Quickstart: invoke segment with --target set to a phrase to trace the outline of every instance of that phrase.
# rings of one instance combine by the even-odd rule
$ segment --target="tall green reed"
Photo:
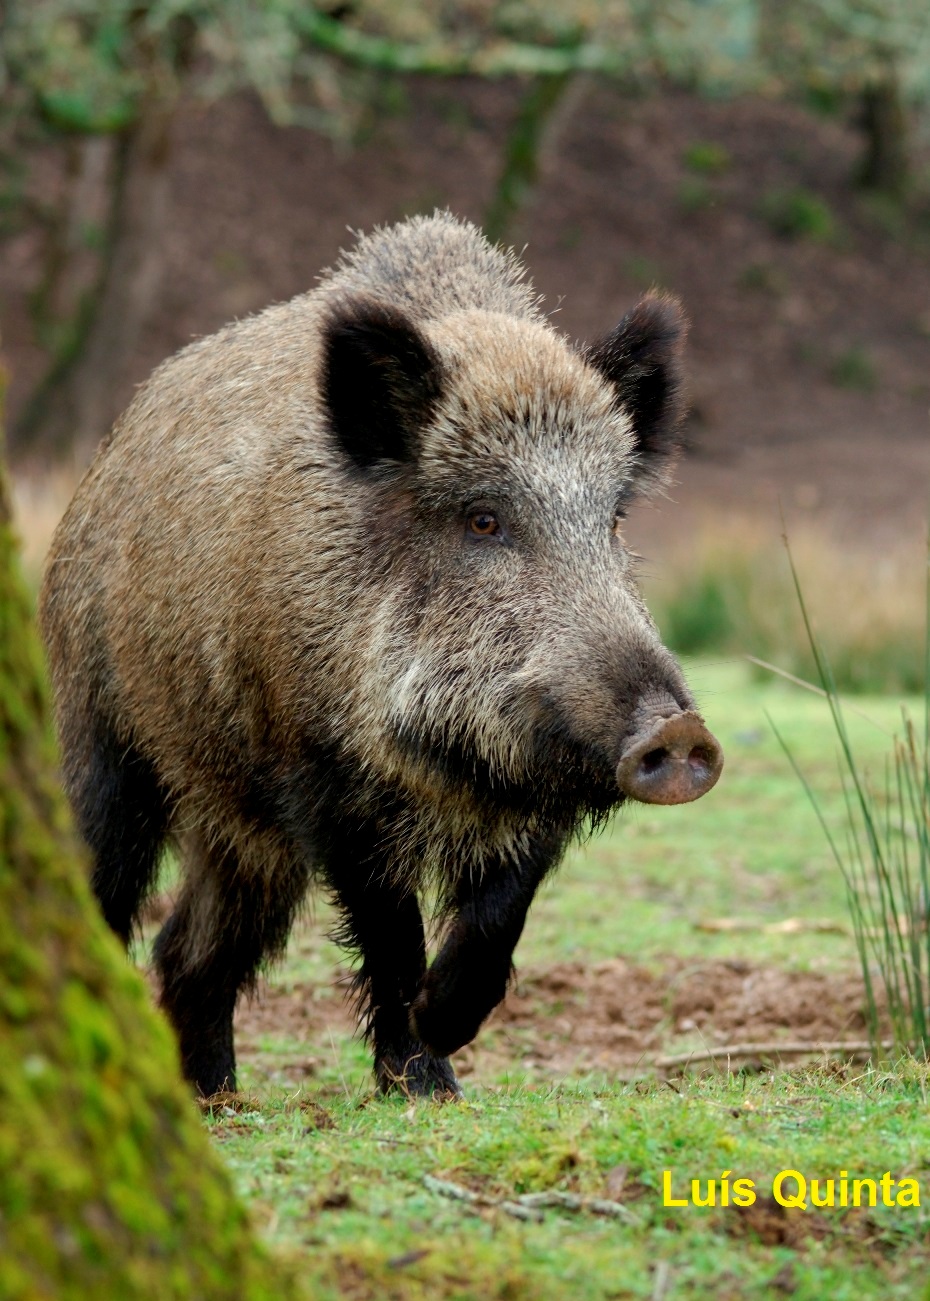
[[[817,815],[844,880],[866,992],[868,1028],[875,1055],[910,1053],[922,1058],[930,1056],[930,770],[930,542],[928,538],[926,588],[927,627],[924,650],[923,715],[921,727],[902,709],[902,734],[895,736],[878,785],[861,765],[853,749],[831,665],[814,628],[789,546],[788,555],[793,583],[811,652],[827,701],[840,752],[839,763],[845,806],[844,836],[838,837],[830,828],[820,800],[778,730],[774,730]],[[890,1026],[891,1043],[882,1038],[884,1022]]]

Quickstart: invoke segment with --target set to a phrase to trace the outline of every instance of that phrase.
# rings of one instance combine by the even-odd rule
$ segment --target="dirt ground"
[[[594,1073],[614,1078],[676,1073],[690,1062],[694,1069],[753,1068],[769,1062],[808,1060],[797,1050],[805,1044],[816,1058],[831,1044],[861,1045],[867,1039],[862,978],[853,973],[838,976],[757,966],[746,962],[692,961],[672,958],[647,969],[619,958],[591,965],[567,963],[524,973],[474,1042],[454,1057],[460,1078],[491,1082],[506,1072],[512,1078],[552,1080]],[[295,1083],[312,1075],[330,1050],[329,1033],[345,1033],[355,1026],[350,1006],[339,995],[320,998],[313,986],[265,984],[251,1002],[242,1001],[236,1017],[239,1059],[247,1061],[265,1037],[292,1039],[303,1046],[297,1057],[279,1064],[278,1073]],[[731,1052],[712,1057],[712,1050],[729,1047]],[[782,1058],[777,1045],[789,1045]]]
[[[930,485],[930,219],[919,207],[906,218],[863,200],[849,181],[862,143],[852,126],[770,100],[704,101],[680,93],[630,101],[596,82],[581,82],[568,95],[549,137],[535,199],[511,232],[560,326],[572,337],[592,338],[611,326],[642,290],[655,282],[680,294],[692,319],[690,448],[672,504],[643,510],[630,535],[648,554],[659,553],[669,532],[687,533],[704,517],[744,513],[768,521],[777,537],[779,509],[870,546],[924,533]],[[307,288],[350,238],[346,228],[366,228],[442,204],[479,222],[489,203],[521,89],[513,82],[413,81],[354,149],[341,148],[307,129],[275,127],[250,97],[187,106],[179,118],[171,159],[171,198],[160,245],[161,274],[128,376],[111,393],[114,415],[155,365],[195,335]],[[32,226],[0,240],[1,361],[10,373],[9,412],[12,427],[47,364],[30,319],[29,298],[43,275],[43,242]],[[827,202],[837,225],[829,240],[787,238],[774,232],[763,211],[772,196],[799,188]],[[730,164],[717,174],[695,175],[686,153],[696,141],[721,146]],[[63,158],[49,149],[34,161],[34,185],[48,198],[62,182]]]
[[[792,970],[741,960],[709,960],[670,955],[645,965],[619,957],[591,964],[575,961],[519,970],[503,1004],[490,1017],[475,1041],[454,1056],[459,1077],[489,1083],[503,1075],[545,1081],[594,1074],[626,1079],[655,1074],[672,1076],[684,1069],[751,1069],[772,1063],[790,1064],[835,1052],[846,1057],[863,1055],[868,1038],[865,989],[859,969],[843,971]],[[286,1041],[296,1055],[275,1060],[274,1075],[295,1084],[312,1077],[332,1050],[332,1036],[354,1033],[357,1021],[349,995],[351,972],[339,967],[314,984],[297,980],[285,969],[261,980],[254,997],[241,999],[236,1014],[237,1054],[242,1062],[255,1061],[265,1040]],[[151,939],[174,907],[169,893],[152,897],[145,909],[146,931]],[[293,938],[298,951],[314,951],[318,924],[306,918],[298,923]]]

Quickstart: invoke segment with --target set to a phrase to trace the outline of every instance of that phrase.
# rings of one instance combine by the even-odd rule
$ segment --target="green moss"
[[[863,392],[872,392],[878,387],[878,377],[874,361],[865,348],[859,345],[855,345],[836,357],[830,368],[830,378],[836,386]]]
[[[293,1274],[260,1249],[177,1073],[175,1046],[143,983],[109,934],[91,897],[62,796],[58,790],[42,660],[17,562],[5,485],[0,483],[0,1061],[0,1294],[6,1299],[118,1297],[130,1301],[135,1298],[279,1298],[298,1294]]]
[[[801,188],[771,190],[763,196],[760,206],[760,214],[775,234],[792,239],[808,239],[815,242],[829,243],[837,239],[838,231],[836,220],[826,201],[816,195]]]
[[[728,150],[717,142],[697,140],[689,144],[683,152],[683,161],[686,167],[700,175],[716,175],[730,170],[732,161]]]

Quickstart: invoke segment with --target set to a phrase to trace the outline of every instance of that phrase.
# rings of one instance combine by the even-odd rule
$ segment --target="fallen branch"
[[[429,1175],[423,1175],[423,1183],[426,1188],[439,1195],[475,1207],[493,1207],[519,1219],[538,1222],[543,1219],[542,1211],[531,1206],[522,1206],[515,1200],[494,1198],[476,1192],[454,1182]]]
[[[532,1222],[541,1222],[544,1218],[542,1210],[522,1204],[522,1200],[504,1200],[500,1201],[492,1201],[488,1204],[494,1205],[503,1212],[515,1218]]]
[[[524,1194],[513,1198],[501,1199],[478,1193],[454,1182],[429,1175],[423,1175],[423,1183],[426,1188],[439,1195],[476,1207],[492,1207],[521,1220],[538,1222],[543,1220],[543,1209],[559,1209],[624,1219],[631,1223],[637,1223],[637,1217],[619,1202],[601,1198],[585,1198],[576,1194],[555,1190]]]
[[[488,1198],[456,1183],[427,1174],[423,1176],[423,1184],[429,1190],[439,1195],[470,1204],[487,1204]]]
[[[693,923],[693,929],[707,933],[754,932],[769,934],[828,933],[850,935],[854,932],[849,926],[827,919],[817,919],[787,918],[777,922],[766,923],[745,918],[734,918],[724,917],[706,919]],[[912,931],[925,932],[927,928],[926,923],[922,922],[913,928],[908,916],[897,916],[895,925],[900,935],[908,934]],[[860,933],[865,936],[881,938],[884,934],[883,927],[864,927]],[[916,833],[911,832],[911,837],[917,839]],[[910,830],[905,827],[905,835]]]
[[[694,923],[694,929],[708,933],[745,931],[772,934],[794,934],[804,932],[850,934],[850,928],[836,921],[821,919],[806,919],[791,917],[775,922],[764,922],[732,917],[707,919]]]
[[[576,1194],[555,1190],[550,1190],[544,1192],[525,1194],[516,1199],[523,1206],[539,1208],[559,1208],[576,1212],[583,1212],[615,1218],[622,1218],[632,1222],[637,1222],[637,1218],[622,1204],[613,1200],[593,1197],[585,1198]]]
[[[662,1069],[732,1057],[773,1056],[785,1056],[811,1054],[842,1053],[856,1055],[873,1052],[873,1045],[867,1040],[816,1042],[791,1041],[753,1042],[735,1044],[671,1055],[658,1058],[654,1061],[655,1068]],[[893,1048],[893,1040],[880,1041],[879,1048]]]

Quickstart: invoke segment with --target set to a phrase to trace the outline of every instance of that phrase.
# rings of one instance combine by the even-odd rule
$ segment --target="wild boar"
[[[599,344],[578,348],[552,328],[518,261],[448,214],[435,214],[364,236],[314,290],[192,344],[155,371],[103,444],[54,538],[41,599],[68,793],[93,859],[93,887],[110,927],[128,942],[169,837],[178,848],[185,873],[175,909],[155,943],[162,1002],[178,1033],[184,1074],[204,1096],[235,1085],[233,1014],[238,994],[282,948],[311,882],[328,891],[341,917],[339,939],[357,958],[357,994],[381,1089],[457,1092],[448,1055],[470,1041],[504,994],[530,902],[572,836],[628,798],[667,804],[695,799],[715,784],[723,759],[639,594],[621,523],[630,501],[664,483],[679,443],[682,312],[673,298],[647,294]],[[434,899],[444,938],[430,967],[421,913],[424,896]]]

